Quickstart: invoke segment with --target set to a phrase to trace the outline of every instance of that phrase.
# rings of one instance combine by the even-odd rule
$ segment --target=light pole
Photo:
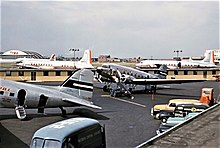
[[[176,51],[177,55],[177,59],[179,60],[180,59],[179,56],[179,52],[184,52],[181,50],[174,50],[174,54]]]
[[[74,70],[76,68],[75,65],[75,52],[80,50],[78,49],[71,49],[70,47],[69,51],[73,51],[74,53]]]

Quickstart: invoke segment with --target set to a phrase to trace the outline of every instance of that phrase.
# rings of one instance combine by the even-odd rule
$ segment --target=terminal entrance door
[[[33,71],[31,73],[31,81],[36,81],[36,73],[37,72]]]

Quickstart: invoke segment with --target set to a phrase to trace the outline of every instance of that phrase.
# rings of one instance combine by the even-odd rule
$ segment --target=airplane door
[[[36,73],[37,72],[33,71],[31,73],[31,79],[32,81],[36,81]]]
[[[48,98],[48,97],[42,94],[40,96],[38,107],[38,113],[44,113],[44,109],[46,105]]]
[[[20,106],[24,106],[25,99],[26,95],[26,91],[23,89],[22,89],[18,91],[17,100],[18,100],[18,104],[16,105]]]

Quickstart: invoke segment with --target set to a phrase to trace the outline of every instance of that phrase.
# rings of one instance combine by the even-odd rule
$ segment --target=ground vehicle
[[[203,88],[201,92],[200,102],[203,103],[208,104],[210,106],[214,105],[216,103],[214,97],[214,89],[212,88]]]
[[[162,124],[167,125],[174,126],[180,123],[181,123],[186,120],[195,116],[199,114],[199,112],[193,112],[195,113],[190,113],[188,114],[184,117],[170,117],[168,118],[166,123],[162,123]]]
[[[104,148],[106,147],[105,140],[105,130],[103,126],[101,126],[97,120],[86,118],[72,118],[66,120],[51,124],[44,127],[38,130],[34,133],[30,147],[31,148],[46,148],[50,147],[57,148],[71,148],[78,147],[76,148],[87,147],[99,147]]]
[[[170,117],[185,117],[188,113],[193,112],[201,112],[207,109],[208,107],[209,109],[209,105],[201,103],[193,103],[195,104],[189,103],[191,104],[179,104],[175,107],[174,111],[169,110],[167,111],[160,111],[159,116],[159,120],[160,118],[162,122],[166,122],[166,120]]]
[[[171,111],[173,112],[175,108],[178,104],[186,104],[193,103],[197,103],[201,102],[199,100],[185,99],[173,99],[171,100],[170,100],[168,104],[155,105],[151,110],[151,115],[155,117],[156,119],[160,119],[159,116],[160,111]]]
[[[192,104],[196,103],[200,103],[209,104],[207,105],[211,106],[216,103],[216,102],[213,96],[214,96],[214,89],[212,88],[203,88],[202,91],[201,95],[200,100],[187,99],[176,99],[170,100],[168,104],[155,105],[151,110],[151,115],[155,117],[156,119],[160,119],[159,114],[162,111],[168,111],[170,110],[171,112],[174,111],[175,107],[179,104],[187,104],[192,103]]]
[[[160,134],[164,132],[170,128],[185,121],[186,120],[195,116],[199,114],[198,112],[194,113],[190,113],[184,117],[169,117],[166,123],[162,123],[156,132],[158,134]]]

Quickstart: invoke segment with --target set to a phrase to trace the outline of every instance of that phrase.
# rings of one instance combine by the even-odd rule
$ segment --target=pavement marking
[[[146,108],[146,105],[141,104],[130,101],[118,98],[110,96],[111,95],[101,95],[101,97],[107,97],[120,101],[124,102],[138,106]]]

